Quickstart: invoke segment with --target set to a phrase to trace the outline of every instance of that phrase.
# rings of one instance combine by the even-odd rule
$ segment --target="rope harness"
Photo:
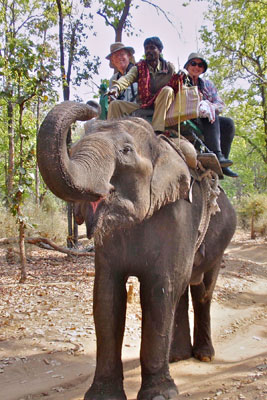
[[[210,223],[211,216],[216,214],[216,212],[220,212],[219,206],[217,202],[217,199],[220,193],[220,189],[218,183],[218,175],[214,171],[210,170],[205,170],[199,163],[199,169],[202,169],[202,173],[191,171],[191,173],[193,180],[192,187],[195,180],[199,182],[202,196],[202,204],[201,217],[198,230],[199,235],[196,244],[195,249],[196,253],[203,241]]]
[[[205,169],[199,161],[198,161],[196,170],[190,169],[191,176],[192,178],[189,195],[189,201],[192,202],[192,194],[193,186],[195,181],[199,182],[202,198],[202,203],[201,216],[198,231],[198,237],[195,248],[196,253],[203,241],[209,226],[211,216],[221,211],[217,202],[217,199],[220,193],[220,188],[218,183],[219,179],[218,175],[210,169]],[[170,144],[170,145],[179,155],[185,161],[186,161],[185,157],[180,148],[179,145],[169,138],[163,135],[160,135],[161,138]]]

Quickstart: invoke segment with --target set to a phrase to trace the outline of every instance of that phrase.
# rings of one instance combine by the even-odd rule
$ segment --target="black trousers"
[[[223,117],[216,115],[214,124],[211,124],[207,118],[197,118],[196,123],[202,131],[203,133],[205,144],[208,148],[208,149],[216,154],[220,152],[227,158],[229,157],[231,146],[235,133],[235,128],[234,123],[232,119],[227,117]]]

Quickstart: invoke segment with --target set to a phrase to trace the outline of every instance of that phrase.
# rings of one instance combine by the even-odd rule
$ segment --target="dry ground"
[[[28,400],[32,399],[65,400],[80,400],[92,381],[95,365],[95,336],[92,313],[92,294],[94,269],[92,257],[70,258],[59,253],[33,248],[29,254],[28,279],[27,284],[18,284],[18,265],[15,259],[6,256],[5,249],[0,252],[0,400]],[[193,359],[170,365],[171,373],[180,390],[179,399],[206,400],[216,399],[225,400],[247,399],[252,400],[267,399],[267,346],[266,311],[267,243],[263,240],[250,241],[246,234],[238,232],[228,249],[225,258],[225,267],[221,269],[212,306],[212,317],[213,339],[216,355],[212,363],[202,363]],[[140,386],[140,370],[138,357],[140,342],[140,326],[141,314],[138,297],[138,284],[135,278],[131,278],[127,286],[132,285],[133,291],[127,311],[127,325],[123,348],[123,354],[126,392],[128,400],[134,400]]]

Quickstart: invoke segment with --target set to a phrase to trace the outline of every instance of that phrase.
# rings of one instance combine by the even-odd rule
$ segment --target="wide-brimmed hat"
[[[199,53],[191,53],[188,58],[187,62],[185,63],[184,68],[187,68],[188,64],[194,59],[201,59],[203,61],[204,65],[204,69],[203,73],[207,71],[208,65],[204,57]]]
[[[113,54],[118,51],[121,50],[127,50],[132,56],[135,52],[135,51],[132,47],[126,46],[122,43],[120,42],[116,42],[112,44],[111,43],[110,50],[110,55],[109,53],[107,57],[106,55],[106,59],[110,59],[112,55]]]

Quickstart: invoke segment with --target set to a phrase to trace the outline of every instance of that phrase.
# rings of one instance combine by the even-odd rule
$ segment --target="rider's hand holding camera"
[[[183,78],[188,77],[188,71],[185,69],[180,69],[177,73],[178,77],[182,77]]]
[[[114,87],[111,87],[109,91],[106,94],[108,97],[109,104],[112,100],[116,100],[117,96],[118,98],[119,92],[119,91],[117,87],[116,86],[112,86]]]

